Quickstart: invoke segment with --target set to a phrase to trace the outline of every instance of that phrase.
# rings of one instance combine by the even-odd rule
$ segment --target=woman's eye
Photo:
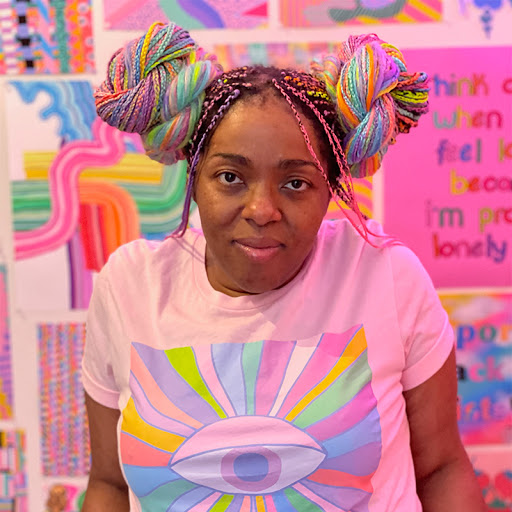
[[[228,184],[241,183],[241,181],[239,177],[235,174],[231,172],[224,172],[219,175],[220,182],[224,184]]]
[[[300,179],[295,179],[293,180],[292,180],[286,184],[286,187],[295,191],[303,191],[307,189],[309,185],[308,184],[308,183]]]

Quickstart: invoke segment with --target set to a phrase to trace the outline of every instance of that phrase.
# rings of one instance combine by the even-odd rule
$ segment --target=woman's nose
[[[258,184],[249,189],[246,198],[242,215],[244,219],[254,221],[257,225],[262,226],[270,222],[275,222],[281,220],[282,216],[279,193],[273,186],[262,184]]]

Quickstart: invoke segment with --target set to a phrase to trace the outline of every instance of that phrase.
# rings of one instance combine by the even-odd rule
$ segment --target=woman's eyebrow
[[[230,161],[235,164],[242,166],[249,167],[253,167],[253,162],[248,158],[240,154],[219,152],[212,155],[211,154],[211,158],[218,158]],[[278,168],[285,171],[291,169],[299,167],[310,167],[316,171],[318,170],[317,166],[313,161],[301,159],[286,159],[279,161]]]
[[[286,170],[291,168],[309,166],[315,169],[316,172],[317,168],[317,165],[312,161],[300,159],[288,159],[280,161],[279,166],[282,169]]]
[[[227,153],[216,153],[211,156],[211,158],[220,158],[231,161],[232,162],[241,166],[251,166],[252,164],[251,160],[244,156],[239,154]]]

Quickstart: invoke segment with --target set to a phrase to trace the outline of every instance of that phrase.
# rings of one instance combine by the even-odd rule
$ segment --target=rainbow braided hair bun
[[[98,115],[109,124],[123,131],[140,133],[148,156],[162,163],[171,164],[186,157],[182,149],[188,144],[199,119],[205,95],[205,90],[223,71],[215,56],[207,54],[199,48],[187,32],[173,23],[167,24],[156,23],[151,26],[146,35],[129,43],[113,55],[108,66],[108,77],[95,93],[96,104]]]
[[[428,78],[425,73],[408,73],[402,53],[397,48],[380,40],[375,34],[348,37],[348,41],[342,44],[337,55],[328,57],[321,63],[312,63],[312,73],[325,83],[329,94],[337,106],[341,127],[346,134],[343,143],[343,148],[353,176],[359,178],[373,175],[378,169],[389,145],[394,143],[398,133],[408,133],[412,127],[417,126],[419,117],[428,111],[428,89],[426,85]]]

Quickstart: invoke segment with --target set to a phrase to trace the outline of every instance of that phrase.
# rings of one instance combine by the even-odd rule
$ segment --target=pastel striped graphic
[[[363,327],[357,326],[341,334],[327,333],[307,342],[266,340],[252,343],[224,343],[166,350],[157,350],[141,343],[132,343],[130,387],[131,397],[122,413],[120,450],[123,467],[129,483],[139,500],[142,511],[169,512],[185,510],[206,511],[249,511],[282,512],[306,510],[368,512],[368,504],[373,492],[372,478],[379,464],[382,446],[379,414],[371,385],[371,371],[368,365],[366,340]]]

